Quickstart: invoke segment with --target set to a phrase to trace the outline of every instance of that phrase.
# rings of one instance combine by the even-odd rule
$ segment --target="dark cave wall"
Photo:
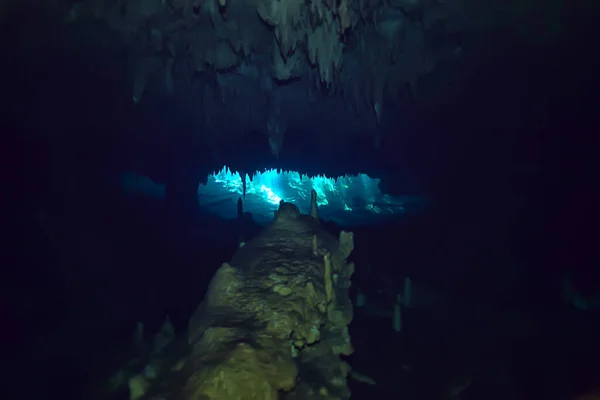
[[[394,170],[393,154],[406,154],[402,161],[418,172],[434,202],[432,213],[409,229],[389,228],[394,232],[373,245],[370,251],[381,265],[393,272],[399,269],[423,277],[436,278],[439,284],[449,286],[450,291],[491,301],[513,292],[514,301],[532,302],[541,307],[559,306],[561,300],[561,275],[568,269],[578,270],[589,279],[598,282],[594,266],[598,259],[587,232],[594,231],[598,221],[598,213],[594,205],[599,199],[591,185],[593,171],[598,170],[596,158],[591,153],[599,120],[593,106],[599,85],[594,72],[598,65],[590,60],[585,42],[590,32],[582,24],[556,47],[513,46],[465,66],[466,80],[460,81],[461,95],[425,114],[412,116],[413,127],[397,146],[385,145],[380,152],[380,162],[388,164],[387,172]],[[396,248],[403,263],[383,255],[388,248]],[[401,188],[402,181],[390,174],[391,181]],[[360,232],[357,232],[357,251],[360,251]],[[395,186],[384,180],[383,185]]]

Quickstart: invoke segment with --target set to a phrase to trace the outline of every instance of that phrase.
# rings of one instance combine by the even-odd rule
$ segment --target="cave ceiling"
[[[414,101],[424,92],[423,83],[469,52],[468,45],[484,31],[504,27],[515,35],[528,40],[545,40],[559,24],[555,21],[563,12],[563,3],[556,0],[537,4],[532,0],[522,2],[457,0],[88,0],[73,2],[55,0],[46,4],[48,18],[53,17],[67,34],[60,40],[111,49],[110,55],[120,58],[120,83],[129,103],[142,109],[161,100],[175,102],[213,146],[218,148],[221,141],[230,141],[245,132],[256,131],[266,135],[272,153],[276,156],[285,145],[285,136],[290,127],[326,132],[337,141],[347,134],[359,131],[372,136],[375,147],[379,145],[386,121],[392,121],[403,102]],[[2,15],[9,15],[9,2],[3,2]]]

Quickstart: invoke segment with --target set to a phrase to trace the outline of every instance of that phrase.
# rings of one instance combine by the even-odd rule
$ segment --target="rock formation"
[[[301,125],[336,133],[339,139],[360,131],[374,135],[377,147],[381,139],[381,124],[407,99],[426,99],[439,102],[440,94],[429,86],[424,92],[422,82],[463,56],[465,44],[477,42],[480,34],[501,27],[527,40],[551,40],[551,32],[559,33],[565,11],[555,2],[542,6],[527,1],[518,7],[494,0],[483,6],[474,1],[410,0],[307,0],[94,0],[78,2],[47,0],[44,18],[60,22],[58,30],[62,32],[54,46],[71,49],[70,54],[95,54],[81,63],[96,71],[106,67],[106,73],[128,87],[130,102],[142,107],[148,98],[175,100],[184,114],[196,123],[198,135],[205,136],[213,149],[237,139],[242,131],[255,130],[268,133],[273,153],[279,155],[287,127]],[[24,32],[31,29],[27,10],[5,5],[0,11],[6,16],[9,10],[21,10]],[[535,25],[540,32],[530,32],[527,27]],[[531,25],[524,18],[539,18]],[[37,35],[27,32],[27,41]]]
[[[191,318],[189,329],[187,351],[173,359],[172,368],[149,385],[136,385],[136,398],[158,399],[171,398],[224,400],[265,399],[349,399],[350,395],[346,382],[350,367],[339,355],[350,355],[353,351],[347,327],[352,319],[352,305],[349,299],[348,290],[354,265],[345,261],[353,249],[353,234],[343,231],[338,239],[324,230],[315,217],[301,214],[295,205],[282,201],[272,224],[238,250],[231,261],[222,265],[212,280],[205,298]],[[139,387],[145,388],[145,393],[140,396]]]

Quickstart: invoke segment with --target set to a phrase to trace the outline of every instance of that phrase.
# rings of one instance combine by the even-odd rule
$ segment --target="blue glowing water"
[[[273,219],[273,214],[282,199],[295,204],[305,213],[309,211],[311,190],[316,190],[320,217],[344,225],[352,225],[369,223],[384,218],[403,215],[411,206],[421,203],[419,199],[409,197],[395,198],[381,193],[378,187],[379,180],[371,178],[364,174],[334,178],[322,176],[310,177],[291,171],[279,173],[275,170],[268,170],[251,176],[246,176],[246,197],[244,201],[244,210],[251,213],[258,223],[267,223]],[[198,194],[200,206],[209,212],[217,214],[225,218],[235,218],[237,214],[237,200],[243,193],[243,183],[240,174],[225,168],[209,177],[206,185],[199,185]],[[146,177],[126,173],[121,178],[121,185],[129,193],[164,198],[164,185],[156,184]]]

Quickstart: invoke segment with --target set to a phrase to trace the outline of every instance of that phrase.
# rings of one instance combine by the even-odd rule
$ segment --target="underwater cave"
[[[106,400],[181,400],[514,399],[579,400],[600,398],[600,262],[597,249],[598,204],[597,109],[599,63],[588,45],[599,9],[593,1],[512,4],[494,0],[485,8],[470,1],[247,0],[173,1],[42,1],[33,14],[27,6],[10,0],[0,5],[4,50],[2,84],[4,236],[2,319],[7,398]]]

